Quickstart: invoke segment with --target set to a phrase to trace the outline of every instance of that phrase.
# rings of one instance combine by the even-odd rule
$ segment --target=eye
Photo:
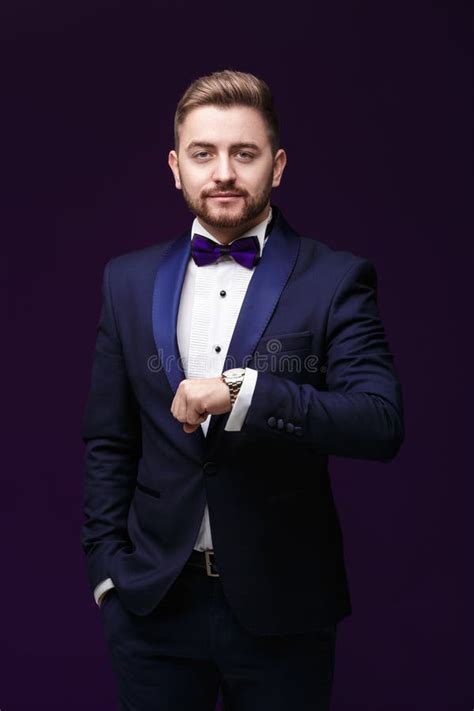
[[[237,155],[241,156],[244,160],[251,160],[253,157],[254,159],[254,154],[244,151],[239,151],[239,152]]]
[[[193,158],[195,158],[199,159],[204,158],[210,154],[206,151],[200,151],[194,154],[193,153]]]

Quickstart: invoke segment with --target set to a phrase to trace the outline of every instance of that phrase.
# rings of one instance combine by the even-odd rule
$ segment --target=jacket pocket
[[[156,498],[161,498],[161,493],[158,491],[140,483],[139,481],[136,481],[136,488],[141,491],[147,494]]]
[[[310,329],[305,331],[291,332],[264,337],[259,342],[256,349],[258,353],[267,355],[273,353],[305,350],[309,348],[312,336]]]

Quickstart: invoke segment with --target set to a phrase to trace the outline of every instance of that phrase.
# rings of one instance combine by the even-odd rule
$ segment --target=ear
[[[272,187],[276,187],[280,185],[281,180],[284,169],[286,165],[287,159],[286,153],[283,149],[279,149],[276,154],[274,160],[273,174],[273,178]]]
[[[170,150],[168,157],[168,164],[174,176],[175,184],[176,189],[181,189],[181,183],[179,174],[178,163],[178,158],[177,154],[175,150]]]

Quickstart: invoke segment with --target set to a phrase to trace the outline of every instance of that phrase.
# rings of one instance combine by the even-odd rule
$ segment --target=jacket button
[[[272,416],[269,419],[268,417],[267,423],[271,428],[275,427],[276,423],[276,418]]]
[[[281,430],[285,427],[285,424],[283,420],[282,419],[278,419],[277,423],[277,427],[280,431]]]
[[[204,474],[208,476],[212,476],[218,473],[218,467],[216,463],[212,461],[207,461],[209,462],[204,463],[203,468]]]
[[[287,422],[285,428],[288,433],[293,433],[295,428],[292,422]]]

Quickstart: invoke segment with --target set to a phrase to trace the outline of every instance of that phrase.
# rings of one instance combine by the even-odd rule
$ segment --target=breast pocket
[[[312,332],[306,329],[305,331],[293,332],[264,337],[259,342],[256,349],[260,353],[269,353],[282,352],[297,351],[305,349],[309,349],[311,342]]]
[[[274,335],[261,339],[254,353],[253,367],[260,372],[267,372],[291,379],[297,382],[305,382],[306,370],[306,358],[311,352],[312,331],[301,331]]]

